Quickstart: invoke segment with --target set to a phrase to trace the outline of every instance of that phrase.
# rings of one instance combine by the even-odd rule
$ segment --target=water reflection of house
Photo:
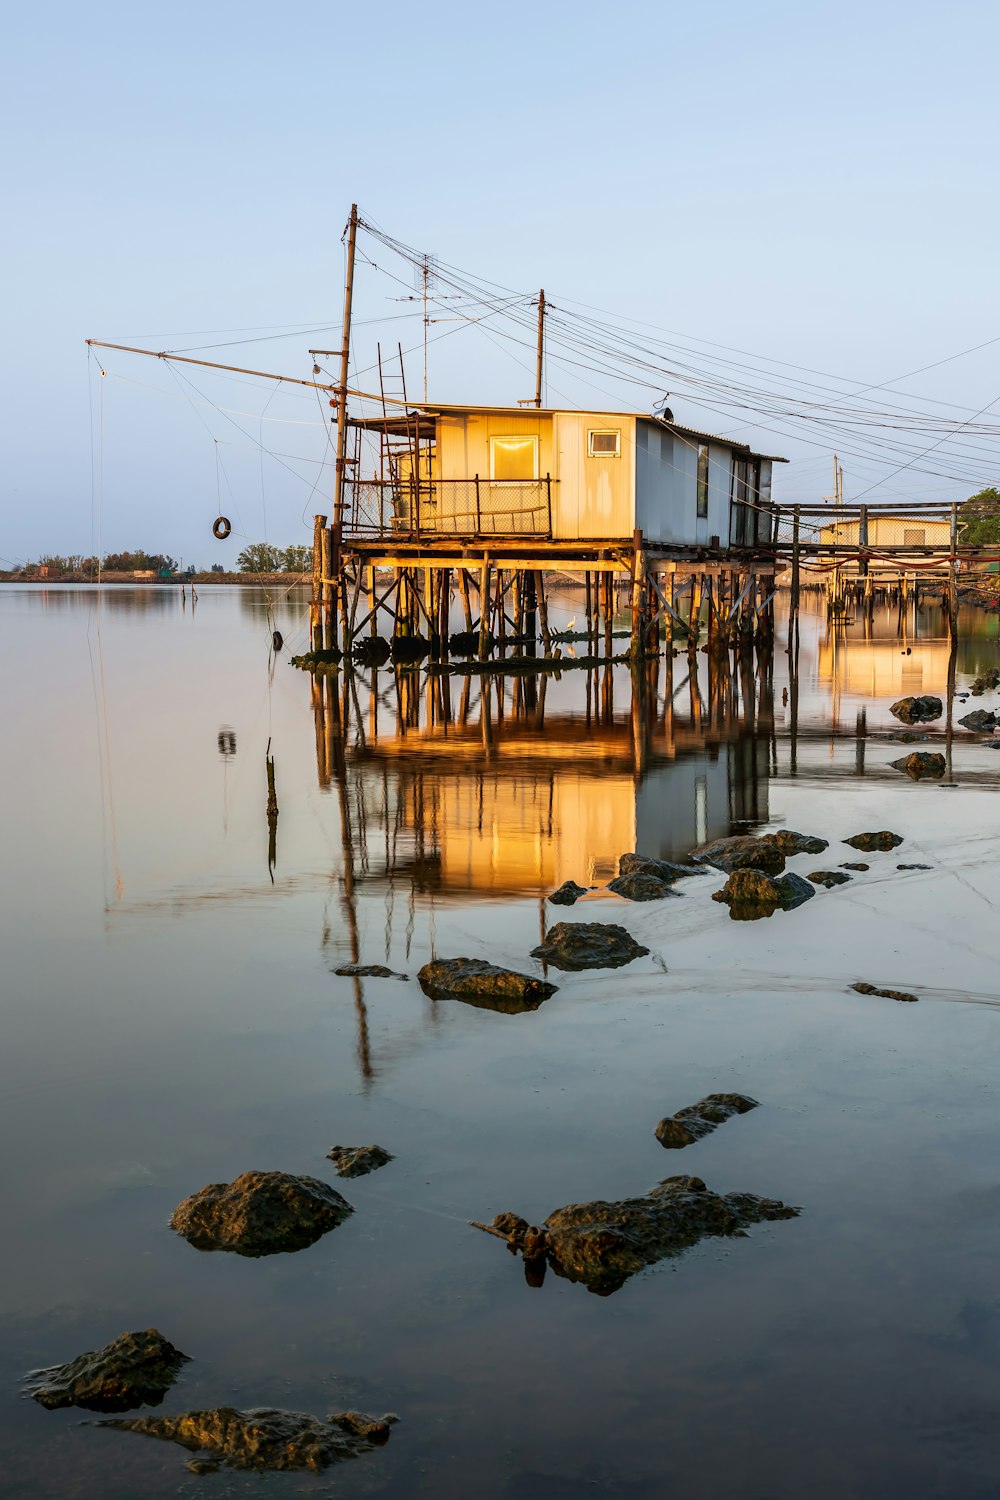
[[[819,679],[852,696],[873,700],[931,693],[942,696],[947,692],[950,643],[947,638],[910,638],[894,634],[891,639],[866,639],[853,632],[845,639],[832,632],[819,643],[817,665]],[[893,629],[897,628],[893,611]]]
[[[547,716],[542,726],[515,719],[493,725],[486,745],[480,726],[434,728],[373,740],[352,753],[353,819],[364,819],[370,830],[367,876],[408,878],[443,893],[547,892],[567,878],[598,885],[615,876],[621,853],[633,850],[673,859],[684,857],[696,843],[730,833],[734,825],[767,818],[767,750],[743,724],[721,733],[709,724],[674,726],[668,736],[661,722],[649,734],[642,768],[637,774],[633,729],[628,718],[585,728],[579,715]],[[380,838],[371,825],[383,824],[384,858],[378,858]]]

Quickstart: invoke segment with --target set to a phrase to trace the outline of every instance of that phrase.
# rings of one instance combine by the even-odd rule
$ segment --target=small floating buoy
[[[227,539],[231,533],[231,524],[227,517],[220,515],[213,524],[212,531],[216,539],[223,540]]]
[[[283,636],[279,630],[274,630],[272,634],[272,645],[275,652],[279,652],[283,646]]]

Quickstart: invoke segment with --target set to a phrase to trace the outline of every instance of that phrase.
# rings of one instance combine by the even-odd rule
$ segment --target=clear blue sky
[[[1,103],[4,119],[4,456],[0,556],[90,551],[98,528],[91,488],[91,395],[104,412],[104,479],[99,517],[104,550],[145,545],[206,566],[236,553],[211,541],[219,451],[222,495],[246,536],[300,541],[330,482],[317,401],[207,375],[186,388],[161,364],[123,355],[106,356],[107,380],[88,380],[87,335],[173,348],[249,336],[227,330],[330,326],[318,342],[333,348],[342,300],[342,230],[351,202],[402,240],[503,285],[595,305],[660,327],[874,385],[1000,335],[994,310],[998,239],[996,58],[1000,52],[1000,9],[993,3],[649,3],[421,4],[264,6],[252,0],[148,6],[23,6],[6,18]],[[431,350],[431,395],[444,400],[512,400],[531,393],[530,355],[464,328]],[[982,436],[954,480],[878,463],[845,455],[847,497],[885,479],[871,498],[958,498],[1000,477],[997,443]],[[950,403],[956,423],[1000,396],[1000,343],[903,383],[902,391]],[[778,497],[811,501],[830,491],[831,440],[761,430],[751,411],[742,430],[757,447],[791,456]],[[357,300],[359,365],[370,362],[376,338],[419,345],[419,320],[369,322],[413,311],[386,275],[361,266]],[[206,357],[306,375],[313,335],[206,351]],[[735,433],[741,425],[673,397],[678,419]],[[569,369],[549,373],[562,396],[583,405],[600,399]],[[290,456],[294,474],[255,445]]]

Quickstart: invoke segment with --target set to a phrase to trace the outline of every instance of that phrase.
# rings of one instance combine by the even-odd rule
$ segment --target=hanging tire
[[[283,637],[280,631],[274,630],[272,634],[272,645],[275,652],[280,652],[283,646]]]
[[[215,538],[219,540],[225,540],[231,535],[231,524],[227,517],[220,515],[213,524],[212,531]]]

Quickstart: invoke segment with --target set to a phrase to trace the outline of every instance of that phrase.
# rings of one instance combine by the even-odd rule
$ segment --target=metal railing
[[[409,538],[448,536],[552,536],[552,477],[529,480],[490,480],[477,475],[466,479],[435,479],[415,481],[411,476],[395,480],[348,480],[346,484],[346,532],[359,537],[381,535]]]
[[[780,550],[789,551],[797,543],[803,552],[849,557],[867,553],[889,555],[925,555],[950,554],[954,542],[960,545],[960,531],[953,513],[955,507],[948,503],[901,503],[897,505],[850,505],[818,507],[805,506],[783,507],[778,510],[773,544]]]

